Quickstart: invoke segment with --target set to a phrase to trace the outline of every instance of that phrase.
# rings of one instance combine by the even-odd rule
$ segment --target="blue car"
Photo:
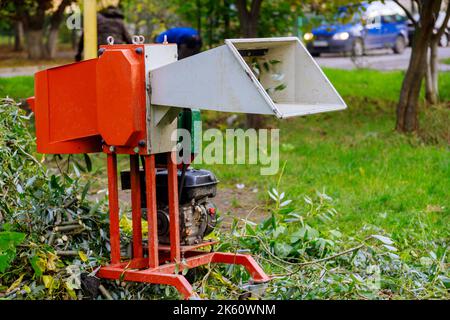
[[[387,1],[384,3],[378,1],[367,4],[365,3],[358,9],[346,7],[341,7],[335,18],[336,23],[324,23],[310,32],[303,35],[308,49],[313,56],[318,56],[322,53],[350,53],[356,56],[362,56],[367,50],[376,49],[391,48],[395,53],[400,54],[404,51],[408,44],[408,32],[407,19],[403,11],[398,5],[391,1]],[[337,21],[347,21],[344,23]]]

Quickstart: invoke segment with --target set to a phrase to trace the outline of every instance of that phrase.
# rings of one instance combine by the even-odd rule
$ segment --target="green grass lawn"
[[[366,226],[378,227],[391,234],[400,250],[400,255],[406,259],[422,255],[427,255],[435,243],[440,243],[447,248],[450,234],[450,158],[448,144],[450,121],[450,112],[447,105],[450,100],[450,73],[441,73],[440,78],[440,92],[444,105],[421,112],[421,136],[406,136],[395,133],[395,106],[401,86],[402,72],[381,72],[365,70],[348,71],[327,69],[326,73],[348,104],[348,109],[343,111],[290,119],[283,121],[269,120],[272,126],[280,128],[280,168],[286,164],[279,188],[301,211],[305,196],[313,195],[317,190],[325,193],[334,199],[334,205],[338,212],[332,223],[337,228],[349,235],[369,233]],[[258,187],[258,199],[263,203],[269,199],[266,191],[277,185],[279,176],[260,176],[260,166],[240,165],[204,165],[217,175],[223,187],[234,189],[236,184],[245,184],[245,190]],[[0,79],[0,96],[10,95],[16,99],[32,95],[32,77],[21,77],[12,79]],[[431,131],[436,139],[424,139]],[[212,115],[204,114],[210,122]],[[97,165],[101,157],[94,157]]]
[[[5,97],[7,96],[16,100],[21,99],[27,98],[34,95],[34,81],[33,77],[29,76],[20,76],[18,77],[4,78],[0,78],[0,97]]]
[[[341,112],[312,116],[279,122],[280,134],[280,166],[287,162],[280,188],[290,198],[302,204],[304,196],[314,194],[316,190],[323,191],[336,200],[337,209],[340,213],[338,220],[339,226],[350,232],[356,231],[367,223],[377,225],[393,233],[402,233],[409,228],[413,219],[418,218],[420,212],[426,212],[428,207],[441,208],[442,212],[429,212],[426,216],[432,225],[433,232],[448,236],[449,224],[450,157],[446,146],[428,145],[413,137],[405,137],[394,132],[394,104],[388,104],[377,107],[359,100],[351,99],[347,110]],[[209,166],[218,176],[222,182],[232,187],[238,183],[243,183],[250,187],[266,190],[277,185],[278,176],[266,177],[259,176],[259,167],[239,165],[217,165]],[[267,194],[262,193],[261,198],[267,198]],[[448,117],[448,112],[443,114]]]
[[[279,121],[268,120],[276,127],[280,127],[280,169],[285,161],[286,165],[280,188],[291,198],[301,202],[304,196],[317,190],[324,191],[335,199],[340,213],[339,222],[343,228],[352,231],[366,223],[373,223],[394,232],[401,232],[419,212],[424,212],[429,208],[442,208],[443,212],[429,213],[427,217],[431,218],[436,229],[447,234],[449,223],[450,158],[447,145],[424,144],[417,137],[405,137],[394,132],[395,118],[395,105],[401,85],[402,72],[380,72],[368,70],[352,71],[325,69],[327,76],[347,102],[349,108],[343,111]],[[260,191],[275,186],[279,176],[259,176],[260,167],[248,165],[205,165],[216,173],[223,185],[232,187],[237,183],[258,187]],[[33,95],[33,77],[17,77],[13,78],[0,78],[0,96],[8,95],[17,99]],[[450,100],[450,73],[442,73],[440,77],[442,100]],[[449,126],[449,111],[441,109],[437,111],[444,128]],[[422,126],[425,132],[431,124],[424,122]],[[262,200],[268,196],[262,191],[259,196]],[[428,119],[423,116],[422,123]],[[100,160],[94,161],[100,165]]]

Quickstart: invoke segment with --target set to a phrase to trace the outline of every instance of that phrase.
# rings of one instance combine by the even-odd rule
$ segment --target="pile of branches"
[[[103,202],[89,203],[86,198],[88,191],[88,186],[81,187],[78,178],[72,178],[68,175],[51,174],[33,155],[35,151],[35,140],[28,130],[31,115],[26,115],[11,99],[2,99],[0,103],[0,298],[57,299],[75,299],[90,293],[94,297],[99,285],[85,287],[81,280],[96,272],[94,268],[108,257],[107,221],[107,215],[101,211]]]
[[[425,245],[422,251],[434,253],[420,258],[420,263],[405,261],[394,240],[384,231],[369,225],[349,236],[340,231],[332,222],[337,213],[329,196],[319,192],[313,197],[304,196],[304,206],[287,200],[279,185],[268,193],[271,201],[267,208],[270,217],[258,224],[246,219],[236,219],[230,232],[212,234],[222,242],[217,249],[221,251],[252,253],[274,279],[264,288],[248,286],[249,276],[240,266],[209,265],[191,270],[185,275],[202,298],[231,299],[246,297],[281,299],[334,299],[447,298],[450,281],[446,264],[448,241],[439,239]],[[0,101],[0,299],[165,299],[181,298],[173,287],[114,281],[101,281],[95,276],[100,266],[106,264],[109,259],[108,219],[106,201],[89,199],[89,184],[83,184],[75,160],[73,173],[47,169],[35,156],[35,139],[28,129],[30,118],[12,100],[4,99]],[[122,256],[128,256],[131,239],[126,215],[122,214],[121,223]]]
[[[126,287],[123,283],[107,282],[103,286],[95,275],[99,266],[106,263],[109,257],[108,218],[104,199],[95,201],[88,200],[89,184],[82,185],[79,170],[75,169],[76,174],[71,174],[49,170],[34,156],[36,148],[35,139],[29,131],[31,116],[24,113],[13,100],[3,98],[0,102],[0,299],[77,299],[88,298],[93,299],[134,298],[137,288]],[[123,241],[126,247],[129,240],[125,234]]]
[[[106,198],[97,201],[89,197],[89,183],[83,183],[81,173],[82,169],[77,161],[65,161],[73,166],[73,171],[62,170],[57,162],[49,168],[45,165],[43,156],[37,156],[35,138],[29,130],[33,115],[27,115],[12,99],[0,99],[0,299],[139,299],[176,298],[180,297],[176,290],[170,287],[115,281],[100,281],[96,274],[100,266],[107,264],[110,256],[109,233],[109,218],[107,212]],[[129,220],[126,215],[122,215],[121,230],[122,257],[130,256],[131,233],[128,226]],[[61,160],[62,156],[57,156],[55,160]]]

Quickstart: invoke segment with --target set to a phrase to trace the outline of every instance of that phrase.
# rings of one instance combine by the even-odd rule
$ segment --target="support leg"
[[[131,186],[132,213],[133,239],[133,258],[143,258],[142,233],[142,225],[141,221],[142,217],[141,213],[140,186],[139,159],[139,155],[130,155],[130,164]]]
[[[191,285],[184,276],[180,275],[161,273],[155,272],[151,270],[144,270],[140,271],[136,270],[124,270],[120,268],[104,267],[98,272],[102,278],[113,279],[120,279],[125,281],[142,282],[147,283],[167,285],[174,286],[186,300],[187,299],[197,296],[193,289]]]
[[[117,177],[117,159],[116,154],[107,154],[107,163],[108,181],[109,205],[110,227],[110,236],[111,258],[111,263],[114,264],[120,263],[120,240],[119,217],[118,188]]]
[[[170,244],[171,248],[170,252],[171,262],[180,262],[180,237],[179,210],[178,187],[178,181],[177,166],[175,161],[176,157],[175,153],[173,152],[167,154],[168,158],[167,164],[168,170],[168,193],[169,209],[170,231]]]
[[[235,264],[244,266],[251,276],[255,282],[259,282],[260,283],[269,281],[270,277],[266,275],[262,269],[252,256],[243,254],[224,253],[220,252],[215,252],[212,258],[211,262],[216,263]]]
[[[145,166],[146,196],[147,210],[148,232],[148,246],[149,268],[155,268],[159,266],[158,240],[157,221],[157,214],[156,191],[156,180],[155,157],[154,155],[149,155],[144,157]]]

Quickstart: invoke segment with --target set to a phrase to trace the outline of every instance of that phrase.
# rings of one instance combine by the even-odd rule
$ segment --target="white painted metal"
[[[144,45],[146,87],[147,93],[146,97],[147,133],[147,152],[153,154],[166,152],[170,152],[177,142],[171,141],[171,134],[177,127],[176,116],[163,124],[164,125],[158,125],[164,117],[172,108],[165,106],[156,106],[150,105],[150,103],[152,92],[149,79],[149,74],[155,69],[174,62],[177,61],[177,46],[173,44],[169,44],[165,45]]]
[[[284,38],[230,39],[225,41],[225,45],[155,69],[150,72],[150,83],[152,90],[151,105],[205,109],[226,112],[235,112],[259,114],[273,114],[280,118],[346,109],[346,105],[322,71],[298,38],[291,37]],[[277,66],[277,72],[284,77],[282,81],[287,87],[283,90],[274,92],[269,95],[265,90],[278,84],[269,73],[262,74],[259,80],[238,51],[251,49],[266,49],[265,60],[278,60],[282,62]]]

